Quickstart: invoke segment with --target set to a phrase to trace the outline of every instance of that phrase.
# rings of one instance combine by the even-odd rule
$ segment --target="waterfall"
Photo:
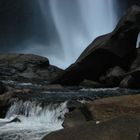
[[[15,0],[15,2],[11,2],[10,4],[4,0],[1,0],[0,5],[0,13],[1,11],[0,20],[1,20],[0,25],[0,42],[1,46],[0,51],[3,52],[32,53],[48,57],[51,63],[62,68],[66,68],[78,58],[80,54],[90,43],[94,38],[98,36],[106,33],[112,31],[116,23],[117,14],[117,10],[118,0],[37,0],[23,1]]]
[[[137,39],[137,47],[136,45],[137,48],[140,47],[140,32]]]
[[[116,4],[116,0],[88,0],[84,1],[80,0],[60,0],[62,1],[54,0],[49,0],[50,12],[53,18],[53,21],[55,25],[59,38],[60,42],[60,46],[57,46],[56,53],[58,48],[58,51],[60,47],[62,47],[61,56],[60,58],[55,58],[55,54],[51,55],[47,54],[51,62],[52,63],[63,68],[65,68],[69,65],[74,62],[83,50],[88,46],[91,41],[98,36],[109,32],[112,31],[116,23],[116,12],[115,8]],[[41,9],[45,9],[44,7],[47,1],[43,0],[39,1],[41,8]],[[44,14],[44,18],[47,18],[46,14]],[[45,10],[43,10],[43,13],[48,12]]]
[[[42,138],[43,136],[52,131],[58,130],[63,128],[62,125],[64,118],[65,113],[68,112],[67,106],[67,102],[62,103],[58,104],[51,104],[47,106],[42,106],[40,103],[28,101],[22,102],[24,101],[15,101],[11,106],[8,111],[4,120],[0,120],[0,138],[7,139],[17,140],[22,139],[38,140]],[[9,123],[7,123],[14,119],[12,118],[17,118],[22,122],[15,122]],[[6,125],[1,125],[4,124],[4,121]]]

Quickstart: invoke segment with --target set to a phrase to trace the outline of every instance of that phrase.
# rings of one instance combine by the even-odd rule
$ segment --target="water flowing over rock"
[[[105,71],[112,67],[119,66],[124,69],[128,70],[130,66],[136,55],[136,46],[138,34],[140,30],[140,7],[136,6],[132,6],[123,16],[114,30],[114,31],[108,34],[99,37],[94,40],[85,50],[80,56],[77,60],[76,62],[66,69],[64,74],[57,79],[54,83],[59,83],[63,85],[74,85],[79,84],[82,80],[86,79],[96,81],[98,81],[100,76],[104,74]]]
[[[67,106],[67,102],[62,103],[58,104],[51,104],[47,106],[43,106],[40,104],[36,102],[26,101],[25,102],[21,101],[15,101],[11,106],[8,111],[4,120],[0,119],[0,130],[1,128],[0,135],[0,139],[16,140],[23,139],[39,140],[40,139],[48,132],[60,129],[62,129],[62,124],[64,119],[64,115],[67,111],[68,112]]]
[[[130,90],[116,88],[106,89],[76,89],[74,90],[70,88],[59,89],[59,91],[55,91],[53,87],[49,87],[50,91],[45,89],[45,92],[41,87],[41,90],[39,89],[41,85],[36,85],[29,83],[23,83],[15,82],[16,84],[11,86],[19,89],[16,89],[9,87],[9,91],[1,95],[0,96],[0,119],[0,133],[0,139],[17,140],[22,139],[39,140],[45,135],[51,132],[62,128],[62,123],[66,127],[78,125],[91,119],[90,117],[91,115],[85,107],[84,109],[83,103],[96,99],[111,96],[117,96],[129,94],[133,92]],[[75,113],[70,116],[69,115],[66,117],[65,114],[69,111],[73,112],[77,107],[79,108]],[[67,122],[63,123],[65,116]],[[138,93],[139,91],[133,91],[134,93]],[[82,116],[78,119],[79,115]],[[79,120],[78,122],[74,120]],[[13,83],[9,83],[9,85]]]

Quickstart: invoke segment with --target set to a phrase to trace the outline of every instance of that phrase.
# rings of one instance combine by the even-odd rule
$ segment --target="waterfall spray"
[[[78,0],[60,0],[62,1],[54,0],[48,0],[50,1],[46,3],[49,4],[50,12],[53,18],[53,21],[57,30],[61,46],[51,46],[55,48],[55,52],[58,53],[58,51],[62,46],[62,50],[60,56],[60,58],[55,58],[55,54],[51,55],[47,54],[52,64],[54,64],[63,68],[65,68],[76,60],[76,59],[84,49],[88,46],[91,41],[98,36],[109,32],[112,31],[116,23],[116,14],[115,8],[116,4],[116,0],[101,0],[103,1],[95,0],[88,0],[84,1]],[[45,9],[46,0],[42,0],[38,3],[40,3],[41,9]],[[47,11],[43,10],[44,14],[44,18],[47,18]]]
[[[67,102],[56,104],[50,104],[46,106],[42,106],[41,104],[34,101],[33,102],[29,101],[24,101],[26,102],[20,101],[15,101],[11,106],[8,111],[4,120],[0,120],[0,138],[12,140],[27,139],[33,140],[37,140],[41,139],[44,135],[53,131],[58,130],[63,128],[62,125],[64,118],[65,113],[68,112],[67,106]],[[21,121],[20,122],[16,122],[10,121],[14,119],[12,118],[19,118],[17,119]]]

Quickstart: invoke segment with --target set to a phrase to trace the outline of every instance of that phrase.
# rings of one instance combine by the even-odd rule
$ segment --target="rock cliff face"
[[[132,63],[134,60],[136,56],[136,45],[138,34],[140,30],[140,7],[136,6],[133,6],[129,9],[128,9],[121,19],[116,27],[113,32],[110,33],[99,37],[94,40],[80,56],[74,64],[73,64],[65,70],[64,74],[54,81],[53,83],[58,83],[64,85],[77,85],[82,81],[85,79],[95,81],[99,81],[99,78],[103,75],[104,75],[106,71],[110,68],[117,66],[121,67],[124,70],[128,72],[130,68]]]

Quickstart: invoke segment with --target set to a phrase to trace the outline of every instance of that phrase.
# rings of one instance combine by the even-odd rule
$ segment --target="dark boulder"
[[[64,128],[72,127],[83,124],[84,123],[87,121],[85,116],[84,115],[81,111],[80,109],[75,109],[75,110],[66,114],[65,115],[65,119],[62,125]]]
[[[18,122],[18,123],[22,121],[18,118],[16,117],[9,122],[8,123]]]
[[[131,88],[140,89],[140,48],[137,49],[136,57],[133,62],[128,73],[127,72],[125,77],[124,75],[124,77],[120,83],[120,87],[127,88]]]
[[[140,89],[140,70],[139,70],[129,73],[129,75],[124,78],[120,83],[120,87],[127,88]]]
[[[37,80],[41,80],[50,81],[56,77],[63,72],[62,70],[56,67],[49,64],[49,60],[47,58],[36,55],[30,54],[0,54],[0,75],[1,75],[0,79],[5,80],[25,80],[32,81]]]
[[[124,68],[122,69],[128,70],[133,60],[136,55],[136,47],[137,37],[140,30],[140,7],[136,6],[132,6],[123,16],[114,30],[114,31],[108,34],[99,37],[94,40],[80,56],[74,64],[73,64],[65,70],[64,74],[57,78],[53,83],[59,83],[63,85],[74,85],[78,84],[85,79],[94,81],[98,81],[100,76],[104,74],[106,70],[107,70],[112,67],[118,66]]]
[[[99,80],[99,81],[105,85],[107,86],[105,87],[114,87],[118,86],[120,82],[124,76],[126,72],[120,67],[118,66],[114,66],[116,67],[110,68],[106,71],[106,74],[100,77]]]
[[[130,70],[132,71],[140,69],[140,48],[138,48],[137,51],[137,53],[136,57],[131,66],[131,69]]]

